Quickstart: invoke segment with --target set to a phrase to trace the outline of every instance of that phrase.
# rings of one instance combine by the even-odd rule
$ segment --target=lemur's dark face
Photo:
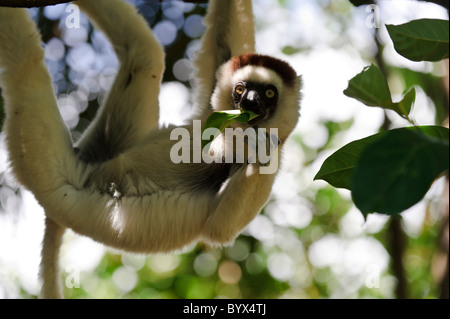
[[[272,115],[276,108],[278,100],[278,91],[276,87],[271,84],[248,81],[240,81],[234,84],[232,95],[232,97],[235,109],[248,110],[261,115],[248,123],[254,124],[268,118]]]

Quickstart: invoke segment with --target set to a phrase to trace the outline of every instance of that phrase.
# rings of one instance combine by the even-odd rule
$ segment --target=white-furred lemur
[[[44,61],[44,53],[38,29],[26,9],[0,8],[0,80],[6,116],[4,129],[11,168],[17,180],[32,193],[45,210],[46,228],[43,243],[41,273],[43,284],[41,296],[45,298],[61,297],[58,266],[59,249],[65,227],[106,245],[130,252],[149,253],[175,251],[198,241],[214,245],[230,244],[244,227],[257,215],[268,200],[276,174],[260,174],[258,161],[251,163],[231,163],[216,161],[209,163],[173,163],[170,159],[170,150],[176,142],[170,139],[171,126],[162,128],[158,126],[159,108],[158,97],[165,65],[163,48],[134,6],[122,0],[79,0],[74,2],[110,40],[121,64],[111,89],[95,118],[79,140],[74,143],[58,109],[50,75]],[[278,155],[298,121],[301,79],[289,64],[276,58],[254,53],[254,26],[251,0],[211,0],[205,20],[206,28],[195,63],[196,68],[195,97],[196,118],[204,122],[215,110],[248,109],[260,115],[248,123],[239,123],[241,127],[278,128]],[[224,156],[222,143],[211,143],[209,151],[216,157]],[[192,134],[192,124],[184,126]]]

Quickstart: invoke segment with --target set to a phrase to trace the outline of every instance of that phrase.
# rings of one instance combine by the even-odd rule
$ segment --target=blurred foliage
[[[372,64],[351,79],[343,93],[347,96],[355,99],[370,107],[378,107],[394,111],[415,126],[394,130],[387,130],[363,139],[351,142],[327,158],[315,178],[325,180],[335,187],[341,187],[351,190],[354,203],[366,218],[369,213],[376,212],[389,215],[395,215],[401,213],[421,200],[425,195],[435,180],[441,175],[449,171],[449,129],[443,126],[416,126],[410,114],[417,95],[414,87],[407,87],[408,91],[400,102],[393,103],[386,76],[378,66]],[[385,25],[397,52],[412,61],[439,61],[449,57],[449,20],[429,19],[419,19],[400,25]]]
[[[289,288],[288,284],[275,280],[264,266],[267,261],[267,255],[254,238],[247,236],[241,236],[236,243],[239,246],[245,245],[249,250],[241,256],[231,248],[227,248],[220,250],[211,250],[199,247],[188,253],[179,255],[157,255],[148,257],[127,255],[128,261],[124,261],[124,255],[112,254],[106,254],[93,274],[81,275],[81,282],[90,281],[89,288],[73,289],[66,288],[65,294],[71,298],[83,298],[87,297],[102,298],[116,298],[120,296],[127,298],[186,298],[190,299],[211,298],[218,296],[233,298],[276,298]],[[137,278],[134,287],[124,295],[123,287],[117,284],[121,272],[127,282],[132,278]],[[212,268],[201,270],[201,266],[197,266],[202,260],[204,264],[212,263]]]
[[[63,272],[64,293],[67,298],[325,298],[396,298],[395,287],[399,279],[394,271],[390,224],[380,216],[372,216],[378,225],[369,228],[353,204],[349,192],[336,189],[326,183],[312,181],[313,172],[323,160],[344,143],[346,134],[358,124],[353,116],[346,119],[323,119],[317,124],[327,136],[322,142],[313,145],[307,142],[304,133],[296,131],[290,139],[289,153],[300,155],[295,158],[295,166],[302,170],[288,171],[288,178],[282,181],[286,188],[281,192],[295,192],[294,198],[285,199],[276,193],[264,210],[232,246],[218,249],[199,245],[185,252],[147,256],[106,252],[93,271]],[[307,56],[325,46],[346,51],[371,63],[377,59],[377,52],[373,48],[374,39],[367,39],[368,45],[362,48],[352,36],[355,20],[364,20],[367,14],[355,10],[347,0],[322,0],[301,2],[319,17],[314,25],[322,38],[310,30],[292,36],[290,40],[280,44],[279,52],[291,56]],[[401,257],[405,270],[410,298],[438,298],[441,293],[439,270],[437,264],[441,252],[438,244],[442,230],[443,217],[440,212],[440,201],[434,196],[424,200],[425,217],[419,232],[409,232]],[[185,6],[177,1],[160,3],[153,1],[133,0],[153,28],[161,21],[168,21],[177,26],[175,40],[166,46],[166,70],[163,83],[177,81],[190,88],[190,81],[176,76],[173,68],[180,60],[191,58],[200,35],[190,38],[182,28],[190,16],[204,16],[207,6],[203,4]],[[63,41],[65,55],[58,61],[47,61],[54,77],[55,90],[59,98],[81,93],[87,104],[80,112],[79,118],[71,128],[76,139],[93,118],[105,94],[103,89],[93,90],[106,76],[85,76],[92,90],[88,93],[79,89],[85,84],[74,75],[83,71],[73,69],[68,61],[74,47]],[[384,67],[389,73],[388,83],[394,78],[399,79],[405,87],[421,88],[435,111],[435,124],[441,124],[448,116],[448,97],[445,93],[442,77],[432,72],[417,72],[385,62]],[[45,44],[54,39],[63,39],[60,26],[65,16],[50,19],[43,8],[32,12],[42,32]],[[260,31],[271,27],[270,23],[276,23],[269,14],[276,9],[283,14],[300,2],[293,0],[276,1],[254,0],[256,11],[259,4],[271,7],[264,18],[257,17],[256,24]],[[86,40],[98,55],[95,65],[100,65],[109,59],[104,42],[89,25]],[[10,208],[9,198],[20,195],[19,189],[0,172],[0,205],[3,209]],[[24,298],[36,298],[14,278],[13,281],[19,286],[18,295]],[[288,219],[309,214],[312,219],[300,222]],[[321,86],[323,83],[307,83],[306,87]],[[180,7],[184,8],[181,15],[173,15]],[[306,109],[315,105],[302,105]],[[368,1],[351,1],[360,4]],[[332,71],[320,68],[320,72]]]

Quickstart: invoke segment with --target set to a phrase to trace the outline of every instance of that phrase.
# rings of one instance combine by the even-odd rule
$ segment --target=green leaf
[[[314,178],[314,180],[322,179],[326,181],[331,185],[337,188],[343,188],[351,190],[351,183],[354,170],[356,167],[361,154],[366,147],[374,142],[387,132],[383,132],[362,139],[351,142],[338,150],[326,159],[322,165],[319,171]]]
[[[401,116],[407,119],[410,112],[416,96],[415,88],[411,88],[405,95],[403,99],[399,102],[395,103],[393,103],[392,109],[398,113]]]
[[[440,140],[446,141],[448,144],[449,140],[449,129],[441,126],[433,126],[429,125],[431,126],[421,126],[405,128],[412,130],[417,129],[428,137],[433,138]]]
[[[301,52],[301,49],[296,47],[290,46],[286,46],[282,48],[282,53],[288,55],[293,55],[297,53]]]
[[[361,102],[370,107],[376,106],[395,111],[401,116],[409,120],[408,116],[415,99],[415,89],[413,88],[405,95],[402,101],[395,103],[392,100],[390,91],[386,80],[382,72],[377,66],[372,64],[371,66],[364,68],[362,72],[358,74],[349,81],[348,88],[344,90],[344,94]]]
[[[438,61],[449,57],[449,20],[427,19],[422,19],[418,20],[414,20],[401,25],[385,25],[393,42],[395,50],[401,55],[413,61]]]
[[[401,76],[402,79],[405,84],[405,87],[409,88],[415,86],[420,87],[425,93],[433,102],[436,113],[436,118],[435,122],[440,123],[444,122],[447,116],[447,99],[445,85],[442,80],[442,76],[437,76],[431,73],[427,73],[417,72],[406,68],[402,68],[393,68],[393,72],[394,72]]]
[[[221,132],[227,127],[231,125],[233,122],[237,121],[241,123],[246,123],[260,115],[248,110],[226,110],[224,111],[218,111],[211,114],[206,121],[202,131],[202,137],[204,131],[208,128],[217,128]],[[208,140],[202,140],[202,149],[208,144],[213,141],[217,135],[212,137]]]
[[[314,180],[322,179],[326,181],[331,185],[337,188],[344,188],[350,190],[352,189],[352,181],[355,169],[357,166],[362,153],[368,146],[373,144],[378,140],[384,137],[389,131],[384,131],[359,140],[357,140],[349,143],[338,150],[326,159],[322,165],[319,171],[314,178]],[[440,126],[419,126],[417,127],[412,127],[396,129],[392,131],[405,130],[418,130],[431,138],[443,140],[448,142],[448,129]]]
[[[386,108],[392,106],[391,94],[386,80],[380,69],[373,64],[368,67],[365,67],[362,72],[357,75],[349,81],[348,88],[344,90],[344,94],[349,97],[354,98],[368,106],[378,106]]]
[[[449,168],[449,156],[448,129],[443,127],[435,127],[422,130],[406,128],[388,131],[373,143],[367,146],[361,154],[353,175],[351,186],[353,200],[355,204],[365,216],[373,212],[391,215],[400,213],[420,201],[429,189],[434,180],[442,173]],[[444,137],[444,140],[424,134],[426,132]]]

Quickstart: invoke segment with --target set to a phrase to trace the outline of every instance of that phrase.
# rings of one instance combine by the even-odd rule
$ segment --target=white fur
[[[232,70],[232,62],[230,61],[221,66],[217,74],[218,83],[214,92],[211,98],[211,103],[216,111],[219,110],[233,109],[234,107],[231,94],[234,84],[240,81],[252,81],[260,83],[268,83],[277,87],[279,97],[276,110],[272,116],[266,121],[257,126],[268,129],[273,128],[278,128],[278,136],[281,141],[285,141],[290,134],[297,123],[299,118],[299,107],[300,91],[302,83],[300,76],[297,81],[290,86],[284,85],[282,80],[276,72],[270,69],[258,66],[258,67],[249,65],[235,71]],[[249,125],[235,124],[245,129]]]
[[[76,3],[110,39],[121,62],[120,70],[109,95],[95,119],[78,143],[74,145],[58,110],[49,74],[43,60],[43,52],[38,31],[26,11],[22,9],[0,8],[0,82],[5,103],[6,119],[4,124],[11,165],[18,180],[33,193],[46,212],[46,231],[43,243],[41,273],[43,280],[42,298],[57,298],[61,296],[58,272],[58,255],[61,238],[66,228],[110,246],[132,252],[149,253],[178,250],[199,240],[215,245],[231,243],[239,233],[254,217],[266,203],[274,180],[275,174],[260,175],[257,164],[234,166],[218,192],[206,191],[190,184],[216,166],[203,164],[173,164],[168,157],[169,151],[175,142],[169,139],[171,127],[157,130],[158,114],[158,95],[164,67],[164,52],[145,22],[132,5],[120,0],[80,0]],[[207,53],[219,52],[226,46],[233,55],[251,51],[254,45],[253,31],[247,36],[233,26],[253,26],[250,0],[228,1],[213,1],[207,17],[207,28],[201,58]],[[284,92],[281,102],[287,105],[266,125],[280,128],[285,139],[294,127],[298,116],[298,85],[291,91]],[[211,96],[215,70],[221,61],[218,53],[214,61],[198,62],[200,86]],[[207,42],[218,34],[226,35],[220,44]],[[107,143],[114,153],[104,154],[99,151]],[[218,87],[226,91],[229,85],[222,86],[223,78],[218,77]],[[204,107],[205,99],[199,96],[199,107]],[[214,24],[219,16],[221,25]],[[212,112],[210,107],[202,113]],[[228,14],[222,14],[225,6]]]
[[[283,89],[284,86],[282,80],[276,72],[270,69],[258,66],[253,66],[249,65],[237,70],[236,70],[231,78],[231,81],[233,84],[239,81],[250,81],[254,82],[261,83],[271,84],[278,88]]]

